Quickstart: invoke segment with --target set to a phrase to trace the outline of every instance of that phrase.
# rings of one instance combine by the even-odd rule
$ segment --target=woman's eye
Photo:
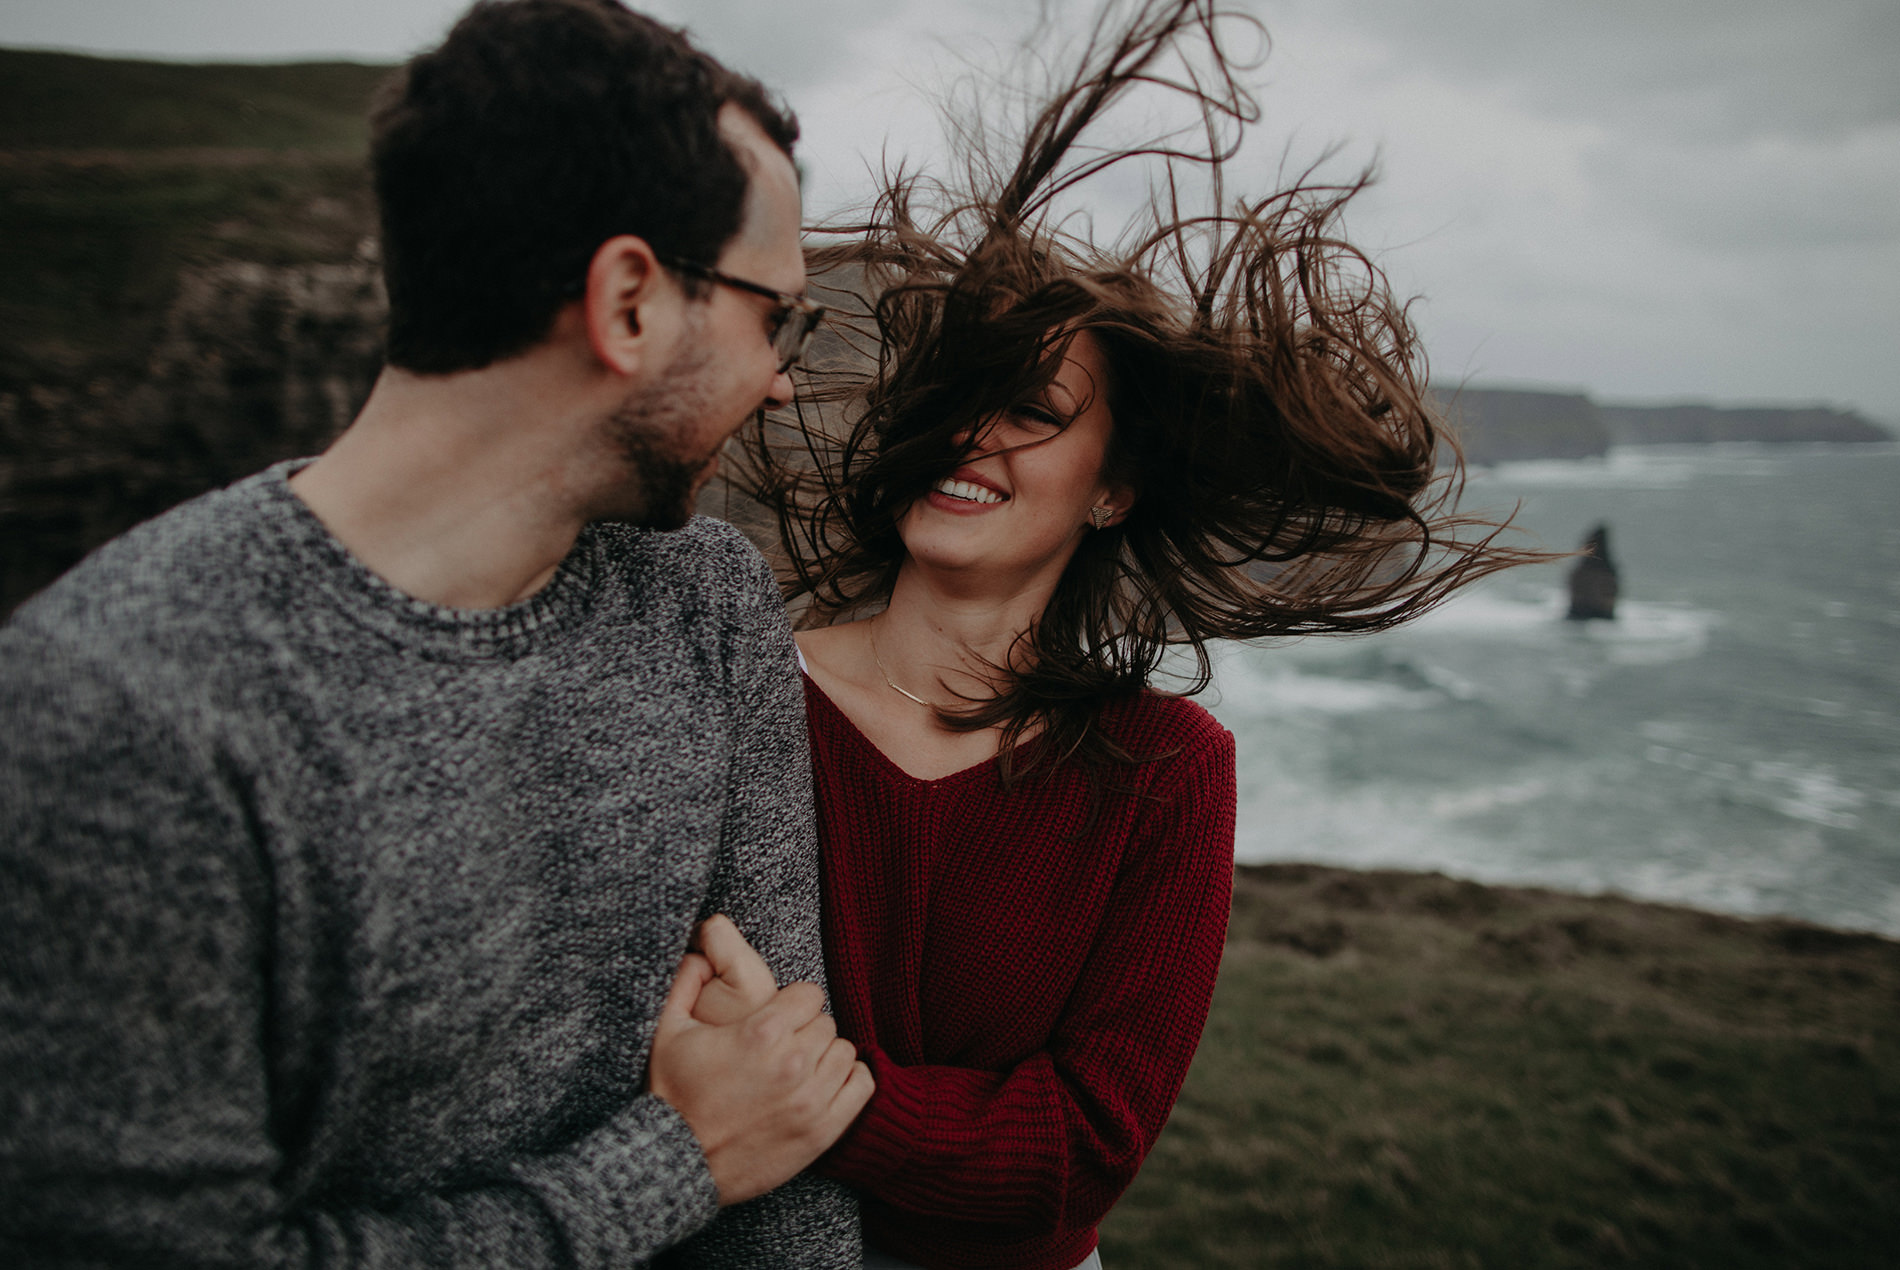
[[[1051,411],[1045,407],[1034,404],[1020,404],[1011,411],[1018,421],[1026,426],[1038,429],[1055,429],[1061,427],[1061,420]]]

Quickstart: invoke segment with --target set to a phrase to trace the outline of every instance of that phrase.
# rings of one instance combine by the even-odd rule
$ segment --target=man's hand
[[[770,972],[728,919],[714,918],[700,931],[700,952],[687,955],[660,1016],[649,1067],[651,1091],[678,1110],[700,1143],[723,1205],[739,1203],[784,1183],[812,1162],[841,1135],[869,1099],[874,1086],[870,1073],[822,1010],[823,994],[815,984],[799,983],[777,990]]]

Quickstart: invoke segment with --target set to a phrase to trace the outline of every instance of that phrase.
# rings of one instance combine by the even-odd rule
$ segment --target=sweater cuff
[[[557,1152],[524,1163],[513,1170],[515,1178],[540,1199],[564,1233],[575,1264],[583,1270],[643,1261],[707,1225],[718,1212],[718,1195],[702,1150],[682,1116],[661,1098],[645,1093],[601,1128]]]
[[[916,1144],[923,1140],[928,1108],[927,1082],[910,1078],[912,1074],[875,1046],[860,1046],[860,1057],[871,1070],[877,1088],[865,1109],[818,1164],[819,1172],[863,1190],[876,1190],[906,1173],[914,1156]]]

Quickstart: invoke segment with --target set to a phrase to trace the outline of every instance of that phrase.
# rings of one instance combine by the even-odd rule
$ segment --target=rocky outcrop
[[[375,262],[366,258],[347,263],[276,266],[230,261],[187,269],[143,370],[0,391],[0,612],[6,612],[100,543],[151,515],[283,458],[318,451],[351,420],[380,367],[384,296]]]
[[[1608,526],[1600,523],[1588,535],[1581,549],[1582,554],[1568,575],[1569,606],[1566,617],[1571,620],[1614,620],[1616,603],[1620,587],[1618,574],[1608,546]]]

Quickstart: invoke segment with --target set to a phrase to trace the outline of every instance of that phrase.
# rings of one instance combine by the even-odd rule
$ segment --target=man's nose
[[[768,410],[780,409],[790,404],[795,394],[795,387],[787,369],[776,373],[769,387],[764,403],[764,408]]]

